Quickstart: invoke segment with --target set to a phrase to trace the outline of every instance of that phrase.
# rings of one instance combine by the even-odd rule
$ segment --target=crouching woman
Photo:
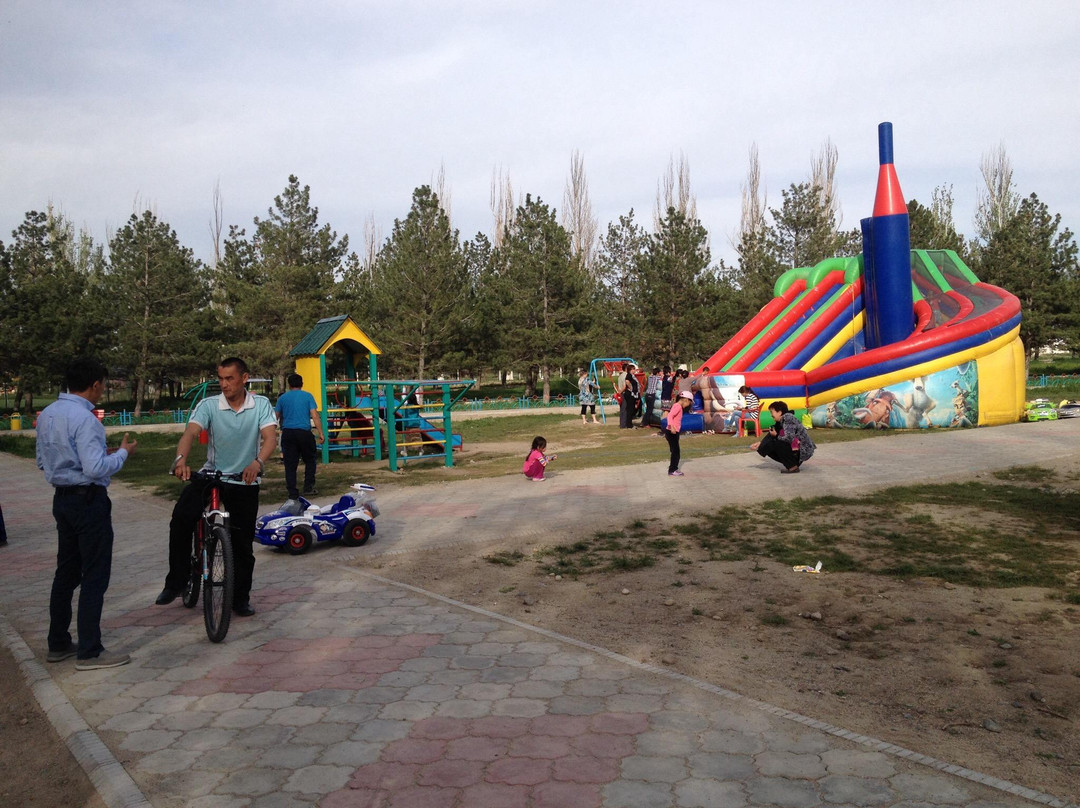
[[[786,402],[778,400],[769,406],[769,411],[776,422],[760,442],[753,443],[750,448],[756,450],[760,456],[771,458],[782,464],[781,473],[798,473],[802,464],[813,455],[816,447],[807,430],[793,412],[788,409]]]

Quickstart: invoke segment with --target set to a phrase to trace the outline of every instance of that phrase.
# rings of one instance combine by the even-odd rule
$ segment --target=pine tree
[[[174,230],[148,209],[141,216],[134,214],[110,241],[110,266],[104,283],[116,325],[116,356],[135,386],[135,416],[140,414],[148,384],[156,383],[155,405],[164,382],[208,365],[216,346],[206,340],[207,324],[203,315],[209,304],[209,290],[202,265],[195,259],[191,250],[181,245]]]
[[[286,188],[274,201],[266,219],[254,218],[254,235],[248,241],[245,230],[232,226],[226,241],[218,280],[224,290],[235,353],[243,356],[254,371],[278,376],[280,388],[284,386],[284,376],[294,367],[289,352],[320,318],[339,313],[334,310],[334,283],[343,272],[348,249],[348,236],[339,237],[329,224],[319,225],[317,208],[310,206],[310,186],[301,187],[296,176],[290,175]]]
[[[454,348],[454,337],[460,337],[463,325],[471,319],[471,311],[465,307],[469,287],[466,260],[456,230],[452,230],[449,219],[430,187],[422,186],[413,192],[411,209],[405,219],[395,221],[392,234],[378,255],[372,277],[371,289],[374,319],[379,325],[377,341],[386,353],[421,378],[426,378],[432,364],[439,364],[446,353]]]

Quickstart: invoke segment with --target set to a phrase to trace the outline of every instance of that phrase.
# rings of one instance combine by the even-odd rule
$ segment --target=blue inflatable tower
[[[879,125],[879,174],[872,217],[862,220],[864,267],[864,290],[866,317],[865,336],[867,349],[885,346],[909,338],[913,329],[913,298],[911,284],[909,217],[893,163],[892,123],[884,122]]]

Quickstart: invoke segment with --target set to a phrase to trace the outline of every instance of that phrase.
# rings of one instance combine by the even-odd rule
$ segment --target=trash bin
[[[20,413],[12,413],[10,420],[10,430],[22,430],[22,419]]]

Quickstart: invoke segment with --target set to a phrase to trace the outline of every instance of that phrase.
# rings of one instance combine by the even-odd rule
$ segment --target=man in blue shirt
[[[107,490],[111,477],[118,472],[137,445],[124,434],[118,451],[107,450],[105,429],[92,412],[105,390],[107,372],[103,364],[89,357],[73,361],[65,373],[66,392],[44,409],[37,421],[37,463],[54,489],[53,512],[58,534],[57,566],[51,591],[47,662],[59,662],[77,655],[76,670],[90,670],[115,667],[129,663],[129,655],[106,651],[102,645],[100,623],[104,596],[110,582],[113,539],[110,501]],[[77,623],[78,646],[71,639],[72,599],[76,587],[80,589]]]
[[[291,499],[297,499],[300,493],[297,487],[296,471],[301,457],[305,464],[304,495],[318,494],[315,488],[317,442],[322,442],[322,431],[316,401],[310,393],[302,389],[303,379],[298,373],[292,373],[287,378],[289,390],[278,399],[275,409],[281,425],[281,448],[288,494]],[[315,431],[313,436],[311,426],[313,422]]]
[[[253,547],[259,492],[258,481],[276,445],[276,421],[268,398],[247,392],[248,367],[242,359],[230,356],[219,364],[217,372],[221,395],[206,398],[197,405],[178,444],[172,474],[188,482],[192,471],[186,462],[193,444],[204,429],[210,434],[205,470],[242,475],[242,481],[222,480],[222,502],[229,513],[235,566],[233,613],[246,618],[256,613],[249,601],[255,563]],[[205,482],[193,481],[184,489],[174,507],[169,530],[169,569],[163,590],[155,601],[157,605],[166,605],[177,598],[190,578],[193,530],[204,508]]]

